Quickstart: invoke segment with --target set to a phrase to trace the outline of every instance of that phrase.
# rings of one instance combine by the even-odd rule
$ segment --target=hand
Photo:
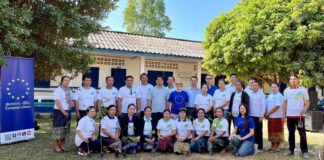
[[[161,135],[159,136],[158,137],[159,140],[163,138],[163,136]]]
[[[267,113],[266,111],[265,116],[267,119],[270,115],[270,113],[268,112]]]
[[[199,139],[199,137],[195,137],[194,140],[194,141],[198,141]]]
[[[78,112],[76,112],[76,118],[79,119],[80,119],[80,113]]]
[[[237,136],[238,140],[243,141],[243,138],[239,136]]]
[[[261,116],[259,119],[259,123],[262,123],[263,122],[264,116]]]
[[[138,117],[140,117],[141,111],[138,111],[137,114]]]
[[[92,136],[92,141],[95,141],[97,138],[97,136],[95,135]]]
[[[89,143],[89,141],[86,137],[83,141],[86,143]]]
[[[66,111],[63,111],[63,114],[67,119],[69,115]]]
[[[177,138],[178,143],[179,142],[183,142],[184,140],[184,138]]]
[[[216,141],[215,140],[215,137],[212,137],[212,136],[208,139],[212,142]]]
[[[118,116],[121,117],[122,117],[122,112],[118,112]]]
[[[287,119],[286,115],[283,115],[282,118],[283,122],[286,122]]]
[[[232,139],[232,135],[230,135],[228,139],[230,142]]]
[[[300,114],[302,117],[306,112],[305,108],[304,110],[303,108],[302,111],[301,110]]]

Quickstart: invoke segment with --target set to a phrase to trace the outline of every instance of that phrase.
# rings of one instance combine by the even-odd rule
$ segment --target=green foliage
[[[127,32],[139,34],[150,35],[155,36],[164,37],[165,35],[164,31],[171,31],[171,26],[170,28],[171,23],[170,19],[165,15],[165,8],[164,1],[162,0],[129,0],[127,8],[124,11],[124,25],[126,28]]]
[[[58,1],[15,0],[8,1],[0,0],[0,64],[4,64],[3,61],[5,55],[26,57],[31,57],[35,58],[35,77],[38,79],[51,79],[62,74],[63,69],[69,71],[74,76],[81,72],[86,72],[90,64],[94,62],[94,58],[91,53],[92,47],[86,40],[87,36],[92,33],[98,33],[102,29],[100,22],[108,13],[116,7],[117,0],[90,0]]]
[[[319,85],[324,87],[324,80],[323,76],[324,68],[324,0],[247,0],[243,0],[238,6],[226,14],[222,14],[213,20],[206,29],[206,34],[203,44],[206,54],[204,58],[204,67],[216,75],[223,74],[238,73],[241,79],[251,76],[256,76],[266,82],[269,83],[273,81],[288,82],[289,75],[293,73],[301,75],[302,82],[304,86]]]

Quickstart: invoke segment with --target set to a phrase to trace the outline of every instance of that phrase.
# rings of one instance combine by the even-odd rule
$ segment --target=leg
[[[207,144],[209,153],[212,153],[214,150],[214,142],[212,142],[208,140]]]
[[[245,140],[242,144],[238,151],[238,156],[242,156],[241,157],[249,155],[253,153],[254,149],[254,143],[252,141]]]
[[[303,123],[303,127],[301,128],[297,128],[300,136],[300,146],[302,153],[308,153],[307,139],[306,135],[305,126],[305,120],[303,119],[301,119]]]
[[[193,141],[190,146],[191,150],[196,152],[200,152],[199,148],[200,148],[198,141]]]
[[[199,139],[200,149],[200,151],[206,151],[207,149],[207,142],[208,138],[204,137],[203,137]]]
[[[236,153],[237,153],[240,147],[241,147],[241,143],[239,139],[238,141],[238,138],[235,136],[233,136],[231,140],[231,144],[235,147],[234,148],[233,152]]]
[[[289,134],[288,136],[289,138],[288,137],[289,141],[289,150],[293,153],[294,153],[295,145],[295,135],[296,123],[295,119],[287,118],[287,126]]]

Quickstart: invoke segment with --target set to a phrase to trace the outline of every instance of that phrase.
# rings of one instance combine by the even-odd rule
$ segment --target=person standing
[[[61,77],[61,82],[59,87],[55,89],[53,94],[55,103],[53,113],[53,130],[54,148],[55,146],[54,151],[60,153],[58,152],[68,151],[65,145],[65,140],[69,135],[70,130],[71,112],[71,108],[73,104],[71,97],[71,93],[69,89],[68,90],[70,79],[70,77],[66,76]]]
[[[309,107],[309,97],[307,89],[305,87],[299,86],[299,80],[297,75],[291,75],[289,80],[290,86],[291,87],[286,88],[284,92],[283,115],[283,119],[287,121],[287,125],[289,134],[289,152],[285,154],[287,156],[294,155],[295,143],[295,135],[296,125],[300,136],[300,147],[304,157],[304,159],[308,159],[308,150],[306,133],[305,128],[305,114],[307,110]]]
[[[212,97],[214,94],[214,92],[219,88],[216,86],[212,85],[212,77],[213,79],[212,75],[210,75],[208,74],[205,78],[206,83],[208,87],[208,95],[209,93]]]
[[[152,115],[152,120],[153,126],[156,126],[159,120],[163,118],[163,112],[166,108],[167,110],[167,104],[169,93],[168,89],[167,88],[163,86],[163,78],[160,76],[159,75],[156,79],[156,84],[158,84],[154,87],[152,89],[148,98],[148,106],[151,107]]]
[[[249,94],[249,93],[253,92],[252,85],[252,83],[257,81],[258,80],[254,77],[250,77],[248,81],[248,85],[244,90],[245,92]]]
[[[83,86],[79,87],[75,93],[73,99],[76,103],[75,102],[76,117],[78,122],[82,117],[83,117],[87,115],[87,110],[90,106],[94,106],[96,108],[97,95],[97,90],[92,87],[91,86],[91,77],[88,75],[84,75],[83,78]]]
[[[116,105],[117,104],[117,100],[118,90],[113,86],[114,82],[114,77],[110,76],[107,76],[106,79],[106,86],[101,88],[99,91],[98,96],[98,107],[100,107],[99,119],[101,119],[107,114],[107,110],[108,106],[112,105]]]
[[[253,91],[249,93],[250,101],[249,99],[250,104],[249,109],[249,116],[254,120],[255,128],[255,135],[254,133],[255,139],[255,143],[257,144],[257,148],[254,153],[258,153],[262,151],[263,149],[263,122],[266,109],[266,97],[262,90],[260,88],[260,84],[256,81],[252,83],[252,89]]]
[[[140,116],[141,118],[144,114],[144,108],[148,106],[148,98],[153,87],[152,85],[148,83],[148,77],[146,73],[142,73],[140,76],[140,81],[141,83],[134,87],[138,88],[137,89],[139,93],[140,97],[140,112],[141,110],[140,114]]]
[[[135,109],[135,113],[136,113],[138,117],[140,114],[140,103],[141,103],[140,99],[141,97],[137,89],[138,88],[133,87],[133,80],[134,80],[133,76],[127,76],[125,79],[125,81],[126,85],[120,88],[119,92],[118,93],[118,115],[120,118],[128,116],[127,115],[128,104],[134,104],[136,105]]]
[[[230,76],[230,81],[232,82],[226,85],[226,91],[227,89],[230,93],[234,93],[236,90],[237,75],[238,74],[232,73]]]
[[[196,115],[195,100],[196,96],[201,93],[201,90],[197,87],[198,79],[196,76],[192,76],[190,79],[190,84],[192,85],[185,90],[187,92],[188,96],[189,99],[187,109],[186,107],[187,111],[187,115],[188,117],[192,117],[196,118],[198,116]]]
[[[214,92],[213,98],[213,102],[214,110],[220,107],[224,109],[223,117],[229,121],[229,104],[231,93],[225,88],[226,86],[225,81],[224,79],[220,79],[218,82],[219,89]]]
[[[168,85],[167,88],[169,92],[168,97],[170,96],[171,92],[175,91],[176,90],[175,83],[175,77],[173,76],[168,76],[167,85]]]
[[[178,115],[180,110],[180,108],[185,108],[188,101],[189,100],[187,92],[186,92],[182,90],[183,86],[183,83],[180,81],[176,81],[176,91],[173,91],[170,95],[168,99],[168,109],[171,110],[172,115],[170,116],[174,119],[178,119]]]
[[[280,143],[284,141],[284,130],[282,118],[282,114],[283,96],[279,91],[279,85],[276,83],[272,83],[271,87],[271,91],[273,91],[268,95],[267,99],[267,102],[265,118],[267,118],[268,122],[268,139],[271,143],[271,148],[267,151],[272,152],[279,152],[279,149]]]

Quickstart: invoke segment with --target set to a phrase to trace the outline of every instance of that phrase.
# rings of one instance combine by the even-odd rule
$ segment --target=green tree
[[[164,1],[162,0],[129,0],[128,5],[124,11],[124,25],[126,28],[127,32],[139,34],[149,35],[163,37],[165,36],[165,31],[171,31],[171,26],[170,28],[171,23],[170,19],[165,14],[165,8]]]
[[[323,79],[324,66],[324,0],[243,0],[240,4],[228,13],[220,15],[211,22],[207,28],[203,45],[206,54],[203,61],[204,67],[216,75],[223,74],[238,73],[241,78],[246,78],[251,75],[255,76],[268,83],[273,81],[282,82],[288,82],[288,78],[290,74],[300,74],[304,86],[318,85],[324,88],[324,77]]]
[[[38,79],[52,79],[57,76],[63,74],[62,71],[67,70],[74,76],[81,72],[86,72],[90,64],[94,62],[94,58],[91,52],[93,48],[87,41],[88,34],[97,33],[103,29],[100,23],[102,19],[106,17],[108,13],[116,7],[117,0],[98,0],[50,1],[26,0],[0,0],[0,65],[4,65],[4,56],[13,56],[30,57],[35,58],[35,77]]]

